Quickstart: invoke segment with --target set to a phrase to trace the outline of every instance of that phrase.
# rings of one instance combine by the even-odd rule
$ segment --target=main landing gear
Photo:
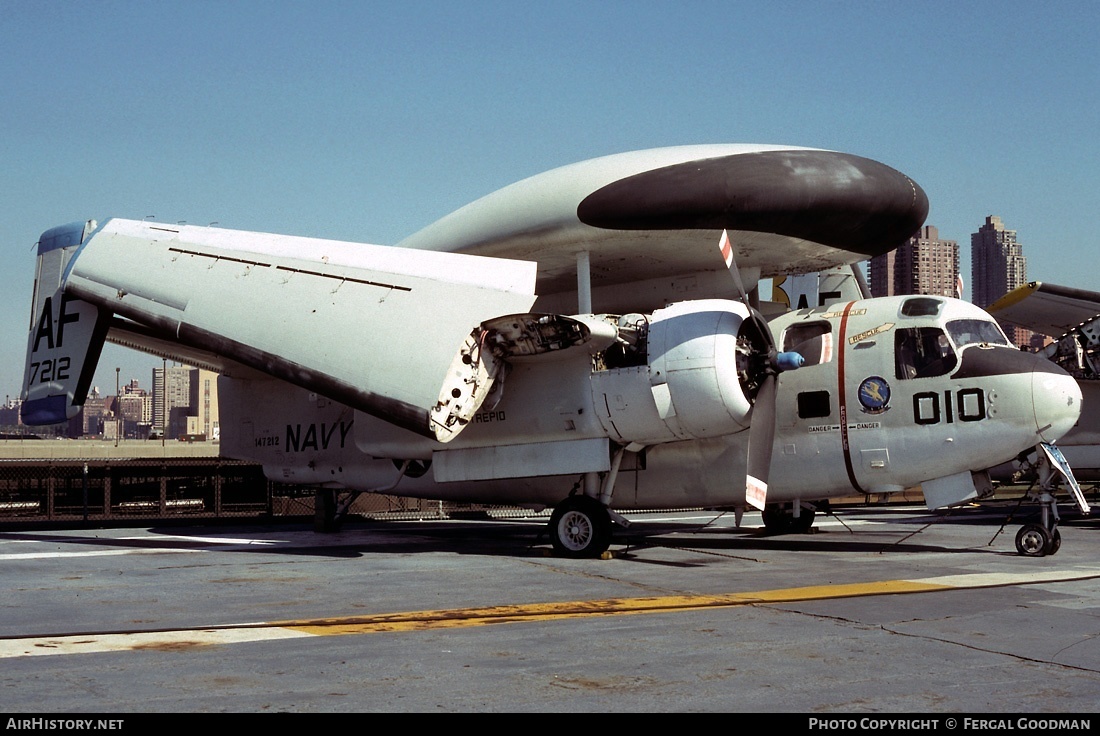
[[[797,510],[799,515],[794,514],[795,508],[793,504],[787,503],[785,504],[766,504],[761,514],[766,533],[774,535],[793,533],[808,533],[813,524],[815,515],[815,509],[806,505],[800,505]]]
[[[597,499],[584,495],[571,495],[555,507],[549,525],[549,531],[553,548],[558,555],[571,558],[592,558],[599,557],[610,548],[612,529],[612,522],[609,510]]]
[[[585,473],[573,488],[568,497],[558,504],[552,513],[548,528],[553,548],[558,555],[575,559],[601,557],[610,548],[613,521],[624,527],[629,526],[629,521],[610,509],[611,499],[622,458],[626,451],[626,447],[618,449],[612,458],[611,469],[607,474]],[[583,487],[585,491],[577,493]]]

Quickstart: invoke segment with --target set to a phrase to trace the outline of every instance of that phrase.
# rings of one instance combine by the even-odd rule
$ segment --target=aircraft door
[[[897,423],[903,418],[899,405],[899,387],[901,371],[931,370],[932,349],[937,348],[935,357],[942,358],[934,335],[920,335],[929,350],[913,365],[900,366],[897,357],[901,351],[895,349],[896,338],[906,331],[898,329],[894,315],[875,312],[860,307],[868,302],[849,303],[840,319],[841,355],[838,362],[838,390],[841,407],[838,427],[845,470],[854,493],[866,494],[904,491],[897,474],[900,448]]]
[[[824,488],[846,487],[848,481],[842,462],[839,425],[838,358],[837,320],[822,316],[799,319],[783,328],[783,322],[773,325],[780,350],[798,352],[805,359],[801,368],[779,374],[776,410],[777,435],[769,484],[774,489],[788,488],[797,496],[799,492],[817,492]]]

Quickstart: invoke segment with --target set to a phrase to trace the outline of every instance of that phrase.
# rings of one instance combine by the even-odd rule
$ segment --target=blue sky
[[[484,194],[527,176],[575,161],[627,150],[692,143],[747,142],[818,146],[871,157],[911,175],[932,201],[928,223],[961,245],[964,280],[970,285],[969,237],[991,214],[1000,216],[1024,246],[1030,278],[1100,291],[1093,269],[1100,238],[1092,221],[1100,211],[1100,72],[1095,40],[1100,4],[1092,2],[900,2],[667,1],[437,2],[130,1],[12,0],[0,17],[0,396],[18,395],[22,378],[36,239],[57,224],[118,216],[390,244]],[[108,345],[95,382],[113,394],[116,368],[148,389],[156,359]]]

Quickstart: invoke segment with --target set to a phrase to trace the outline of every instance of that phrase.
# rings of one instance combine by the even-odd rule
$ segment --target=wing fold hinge
[[[433,433],[439,442],[448,442],[458,434],[491,396],[498,402],[501,395],[500,379],[508,363],[533,358],[543,359],[572,357],[584,354],[595,355],[618,340],[619,328],[604,315],[565,316],[529,313],[504,316],[485,321],[470,333],[452,361],[436,403],[429,413]]]

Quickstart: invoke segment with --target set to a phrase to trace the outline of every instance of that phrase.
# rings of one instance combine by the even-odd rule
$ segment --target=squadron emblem
[[[860,385],[858,392],[858,397],[864,413],[873,414],[880,414],[889,409],[890,389],[889,385],[883,377],[873,376],[865,379]]]

